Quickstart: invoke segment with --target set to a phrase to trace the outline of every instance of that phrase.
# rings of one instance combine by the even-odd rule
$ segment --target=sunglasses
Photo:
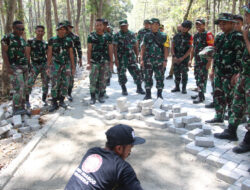
[[[18,31],[24,31],[26,29],[22,28],[17,28]]]

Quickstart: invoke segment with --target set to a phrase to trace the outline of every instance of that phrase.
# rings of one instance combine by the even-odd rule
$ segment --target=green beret
[[[120,27],[121,26],[128,25],[128,24],[127,20],[122,20],[120,21],[119,22]]]

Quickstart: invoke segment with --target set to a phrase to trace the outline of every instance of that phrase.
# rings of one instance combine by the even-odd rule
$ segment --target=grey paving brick
[[[204,150],[204,148],[196,146],[195,146],[194,142],[192,142],[188,144],[185,146],[185,151],[186,151],[194,155],[196,155],[200,152]]]
[[[208,137],[195,137],[195,144],[196,146],[205,147],[214,147],[214,142],[212,138]]]
[[[241,176],[234,172],[226,169],[221,169],[223,168],[219,169],[216,173],[216,176],[220,179],[230,184],[232,184],[236,182]]]
[[[202,136],[203,134],[203,130],[198,128],[196,129],[195,129],[191,131],[190,130],[187,134],[190,139],[195,140],[195,137],[198,136]]]

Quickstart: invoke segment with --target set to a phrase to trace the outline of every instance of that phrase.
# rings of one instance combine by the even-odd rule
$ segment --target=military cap
[[[183,28],[187,28],[191,29],[192,27],[192,22],[188,20],[186,20],[181,24]]]
[[[62,22],[65,24],[65,25],[73,28],[73,27],[70,21],[66,20]]]
[[[203,26],[206,22],[205,19],[196,19],[195,23],[198,24],[203,24]]]
[[[246,12],[250,13],[250,2],[248,5],[243,7],[243,8]]]
[[[164,29],[164,25],[162,24],[160,24],[160,28]]]
[[[158,23],[160,26],[160,20],[157,18],[152,18],[151,20],[151,24],[156,23]]]
[[[219,15],[219,16],[217,20],[215,20],[215,24],[219,24],[219,21],[223,21],[234,22],[235,24],[236,21],[234,19],[234,15],[229,13],[222,13],[220,14]]]
[[[241,20],[243,23],[243,17],[240,15],[234,15],[234,19],[237,20]]]
[[[109,23],[107,19],[103,19],[103,24],[108,25]]]
[[[122,20],[120,21],[119,22],[120,27],[121,26],[128,25],[128,24],[127,20]]]
[[[58,30],[64,27],[67,29],[67,24],[66,26],[64,22],[59,22],[61,23],[58,23],[56,30]]]
[[[145,19],[144,22],[144,24],[151,24],[151,21],[149,19]]]

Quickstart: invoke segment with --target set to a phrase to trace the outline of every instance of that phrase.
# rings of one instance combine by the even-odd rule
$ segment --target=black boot
[[[106,83],[106,86],[110,86],[110,79],[109,77]]]
[[[96,98],[95,93],[91,93],[91,97],[90,104],[92,105],[96,103]]]
[[[199,95],[195,95],[191,96],[191,99],[194,99],[198,98]]]
[[[124,83],[122,86],[121,84],[122,91],[122,95],[127,96],[128,94],[127,89]]]
[[[47,96],[47,94],[43,94],[42,96],[42,100],[44,104],[44,106],[47,106],[48,105],[46,100]]]
[[[233,126],[234,125],[229,124],[228,129],[226,129],[221,133],[215,133],[214,136],[215,138],[222,139],[227,139],[232,141],[236,141],[238,140],[237,133],[236,134],[237,127]]]
[[[180,92],[180,89],[179,84],[176,83],[176,84],[175,88],[170,91],[172,92]]]
[[[49,112],[53,112],[58,109],[58,107],[57,98],[52,98],[52,103],[49,109]]]
[[[159,98],[163,99],[162,94],[162,89],[158,89],[157,94],[157,98]]]
[[[98,101],[101,103],[105,103],[105,100],[104,93],[100,93],[99,96]]]
[[[173,75],[170,75],[165,78],[168,80],[169,80],[173,79]]]
[[[71,103],[73,101],[72,94],[71,96],[72,90],[71,86],[68,90],[68,99]]]
[[[65,108],[63,109],[67,109],[67,106],[64,101],[65,97],[63,96],[61,96],[60,99],[59,106]]]
[[[28,110],[31,106],[29,100],[29,95],[26,95],[26,107]]]
[[[215,106],[214,107],[214,102],[210,102],[212,103],[205,105],[205,108],[214,108]]]
[[[243,140],[240,144],[232,149],[234,153],[241,154],[241,153],[245,153],[250,151],[250,144],[248,144],[244,141]]]
[[[137,87],[137,91],[135,91],[139,94],[145,94],[145,91],[142,89],[141,84],[138,84]]]
[[[186,88],[186,84],[184,85],[183,83],[182,88],[182,94],[187,94]]]
[[[201,92],[199,92],[199,94],[198,99],[194,100],[193,103],[196,104],[202,103],[205,99],[205,97],[203,93]]]
[[[214,124],[223,124],[224,122],[224,120],[223,119],[219,119],[215,118],[210,120],[205,121],[205,123]]]
[[[145,95],[144,100],[152,99],[151,94],[151,89],[146,89],[146,97]]]

